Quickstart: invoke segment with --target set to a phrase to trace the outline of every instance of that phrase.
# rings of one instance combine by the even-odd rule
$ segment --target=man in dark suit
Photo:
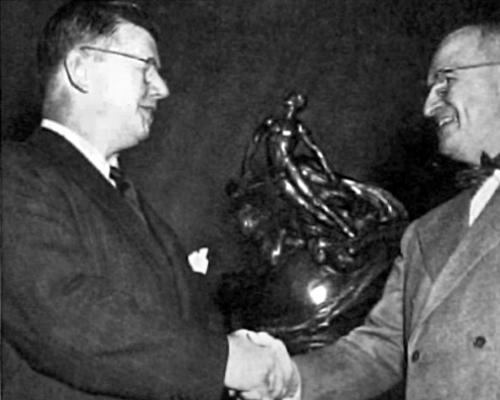
[[[485,24],[465,27],[449,34],[440,45],[432,61],[428,76],[429,93],[424,106],[424,115],[436,120],[441,153],[476,166],[468,175],[472,182],[486,180],[477,188],[471,188],[411,224],[402,239],[402,254],[396,261],[380,301],[370,313],[364,324],[331,346],[296,359],[303,381],[303,394],[306,399],[337,399],[348,400],[372,398],[403,381],[407,400],[452,399],[500,399],[500,93],[500,24]]]
[[[41,127],[23,143],[4,144],[3,148],[2,393],[4,399],[164,399],[218,399],[226,388],[261,397],[283,397],[291,393],[297,377],[283,344],[269,336],[240,331],[228,335],[208,330],[194,274],[188,265],[186,256],[174,233],[136,192],[120,171],[118,157],[120,151],[136,145],[148,137],[158,101],[169,95],[167,85],[159,73],[160,61],[155,40],[156,34],[143,11],[136,5],[122,1],[74,1],[59,9],[45,27],[39,46],[40,71],[45,93]]]

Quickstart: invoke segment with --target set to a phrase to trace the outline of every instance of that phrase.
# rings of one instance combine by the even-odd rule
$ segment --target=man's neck
[[[79,136],[84,141],[88,144],[96,151],[107,161],[116,158],[118,154],[108,154],[107,147],[103,140],[105,135],[98,134],[98,130],[91,128],[93,127],[84,126],[78,121],[81,119],[74,119],[69,116],[62,117],[58,116],[51,117],[50,115],[44,115],[42,119],[54,122],[62,127],[69,130],[74,134]]]
[[[93,164],[107,179],[109,174],[109,166],[118,166],[118,155],[114,155],[106,158],[102,152],[98,149],[82,135],[73,129],[59,122],[45,118],[42,121],[41,126],[58,134],[64,138],[69,142]]]

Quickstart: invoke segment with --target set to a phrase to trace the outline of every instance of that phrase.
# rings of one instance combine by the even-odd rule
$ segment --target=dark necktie
[[[456,178],[456,186],[462,189],[471,188],[478,189],[486,179],[492,175],[496,169],[500,169],[500,154],[493,158],[489,157],[484,151],[481,156],[481,162],[480,166],[475,167],[458,172]]]
[[[141,218],[144,221],[146,221],[144,216],[142,212],[142,208],[140,202],[137,192],[131,181],[127,178],[121,169],[117,167],[111,166],[109,176],[111,180],[115,182],[116,188],[121,195]]]

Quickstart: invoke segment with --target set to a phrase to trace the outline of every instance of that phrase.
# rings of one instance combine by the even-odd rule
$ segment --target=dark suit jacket
[[[500,187],[473,225],[468,227],[468,217],[471,192],[467,190],[410,225],[402,240],[402,255],[398,258],[388,279],[382,299],[371,312],[364,324],[333,345],[297,358],[297,363],[302,373],[304,399],[353,400],[367,399],[388,389],[399,381],[406,380],[406,400],[476,399],[487,400],[500,399]]]
[[[2,379],[3,399],[22,399],[67,400],[120,398],[143,399],[218,399],[223,391],[223,381],[227,356],[227,341],[223,333],[206,330],[203,300],[198,299],[197,278],[188,265],[186,256],[172,230],[162,222],[146,202],[142,204],[149,228],[133,211],[123,198],[77,150],[63,138],[42,128],[24,143],[3,144],[3,201]]]

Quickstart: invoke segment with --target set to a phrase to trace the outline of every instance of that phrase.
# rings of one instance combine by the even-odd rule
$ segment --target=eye
[[[454,69],[442,69],[435,72],[433,79],[429,84],[430,89],[435,88],[437,94],[442,98],[446,97],[453,86],[457,79]]]
[[[151,68],[149,67],[153,67],[157,69],[158,69],[158,67],[155,59],[151,57],[147,59],[145,60],[147,61],[145,61],[148,67]]]
[[[455,82],[457,80],[456,71],[455,69],[447,68],[446,69],[442,69],[437,71],[435,77],[435,83],[440,84],[444,83],[448,86]]]
[[[145,78],[147,82],[150,82],[153,77],[154,73],[155,73],[163,79],[162,75],[162,71],[161,69],[154,58],[148,58],[146,61]]]
[[[444,78],[446,84],[449,88],[457,79],[455,76],[447,75]]]

